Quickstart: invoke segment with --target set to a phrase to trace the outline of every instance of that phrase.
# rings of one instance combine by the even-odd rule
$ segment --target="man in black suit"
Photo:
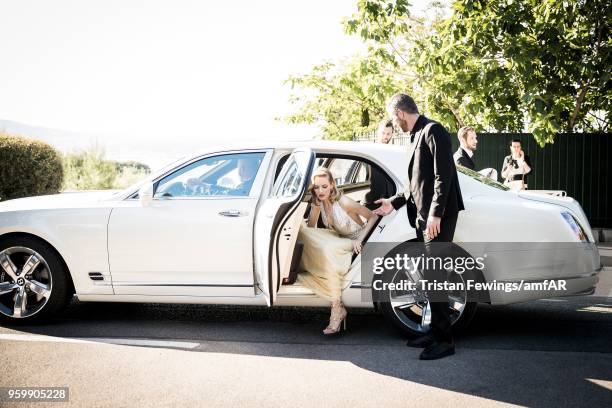
[[[457,134],[460,146],[453,156],[456,165],[460,165],[475,171],[475,165],[473,160],[473,156],[478,144],[476,132],[472,126],[464,126],[459,129]]]
[[[374,203],[381,198],[387,198],[393,195],[396,189],[395,185],[389,177],[381,170],[376,166],[372,165],[370,168],[370,191],[364,196],[364,206],[372,211],[379,205]],[[387,144],[391,141],[394,131],[392,120],[386,120],[381,122],[377,131],[377,143]]]
[[[406,204],[411,225],[415,226],[418,239],[425,243],[425,250],[429,256],[434,253],[439,254],[440,243],[450,243],[453,239],[459,211],[464,209],[456,168],[453,160],[450,136],[442,125],[419,114],[418,109],[413,99],[408,95],[399,93],[392,97],[387,107],[388,113],[393,119],[396,126],[409,133],[411,141],[408,151],[408,178],[404,192],[389,199],[377,200],[381,205],[374,213],[384,216]],[[452,335],[447,293],[443,291],[428,292],[431,310],[431,333],[408,342],[408,346],[425,347],[419,358],[426,360],[435,359],[454,354],[454,343]],[[427,277],[430,282],[436,279],[445,280],[444,270],[427,270]]]

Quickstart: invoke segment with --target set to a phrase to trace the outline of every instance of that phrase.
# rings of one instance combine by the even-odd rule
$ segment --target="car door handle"
[[[239,217],[248,215],[248,213],[239,211],[240,210],[227,210],[219,212],[219,215],[229,217]]]

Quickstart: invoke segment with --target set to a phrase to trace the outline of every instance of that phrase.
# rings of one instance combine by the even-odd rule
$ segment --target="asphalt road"
[[[29,386],[69,386],[70,403],[30,404],[37,407],[84,406],[256,406],[260,407],[345,406],[383,406],[387,407],[516,405],[540,407],[611,407],[612,401],[612,268],[606,268],[596,295],[530,302],[511,306],[481,306],[468,331],[457,339],[457,354],[449,358],[430,362],[418,360],[419,350],[405,347],[405,339],[385,323],[377,313],[364,310],[349,310],[348,333],[338,339],[325,339],[319,333],[326,323],[327,310],[284,308],[274,309],[212,306],[73,303],[63,315],[51,324],[32,327],[0,327],[0,387]],[[27,404],[5,402],[3,406],[23,406]]]

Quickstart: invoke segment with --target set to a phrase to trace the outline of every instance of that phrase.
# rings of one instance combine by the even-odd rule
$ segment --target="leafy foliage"
[[[393,77],[382,70],[383,66],[377,60],[361,59],[338,64],[326,63],[316,66],[311,73],[300,77],[290,77],[286,82],[294,89],[307,90],[304,94],[292,96],[291,102],[297,104],[302,103],[301,110],[287,118],[288,123],[319,123],[323,133],[329,139],[351,139],[356,129],[367,130],[375,128],[378,120],[382,119],[384,115],[384,101],[394,89]]]
[[[65,179],[63,186],[64,190],[116,189],[124,188],[134,183],[143,178],[150,172],[150,168],[142,163],[134,162],[117,162],[106,160],[104,149],[98,145],[94,145],[87,149],[77,153],[73,153],[65,155],[63,160]]]
[[[527,118],[527,128],[540,142],[551,141],[555,132],[589,131],[607,130],[610,112],[612,82],[610,78],[611,50],[610,26],[612,19],[612,4],[604,0],[524,0],[520,1],[504,0],[495,2],[464,0],[454,3],[454,17],[449,32],[453,39],[467,38],[466,47],[475,59],[505,64],[507,68],[507,73],[518,92],[516,103]],[[492,96],[496,102],[505,94],[501,92],[496,92]]]
[[[427,19],[411,16],[407,0],[357,0],[357,13],[344,21],[346,33],[360,36],[367,47],[366,53],[338,63],[328,63],[315,67],[310,74],[291,78],[287,81],[301,93],[294,93],[290,101],[298,106],[298,111],[287,119],[294,123],[319,123],[325,138],[347,138],[356,132],[376,126],[374,121],[383,118],[386,98],[399,90],[412,94],[423,112],[443,122],[453,131],[465,124],[498,131],[531,131],[540,143],[551,142],[555,133],[566,131],[608,131],[609,127],[612,82],[609,74],[611,41],[610,36],[611,4],[603,0],[502,0],[493,2],[482,0],[457,0],[449,11],[439,2],[433,2],[433,16]],[[366,111],[370,121],[363,120]]]
[[[26,139],[18,136],[14,136],[0,132],[0,198],[4,200],[29,196],[57,193],[61,187],[63,177],[61,157],[59,153],[49,145],[40,141]]]

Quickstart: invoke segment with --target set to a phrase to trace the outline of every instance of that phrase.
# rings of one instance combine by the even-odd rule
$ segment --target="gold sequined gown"
[[[311,289],[314,293],[323,298],[331,301],[340,300],[344,277],[350,268],[353,250],[352,241],[358,237],[363,227],[348,215],[337,201],[332,204],[331,225],[323,205],[321,205],[321,214],[323,223],[328,228],[312,228],[303,223],[298,234],[298,240],[304,244],[303,252],[300,263],[300,271],[297,282]]]

